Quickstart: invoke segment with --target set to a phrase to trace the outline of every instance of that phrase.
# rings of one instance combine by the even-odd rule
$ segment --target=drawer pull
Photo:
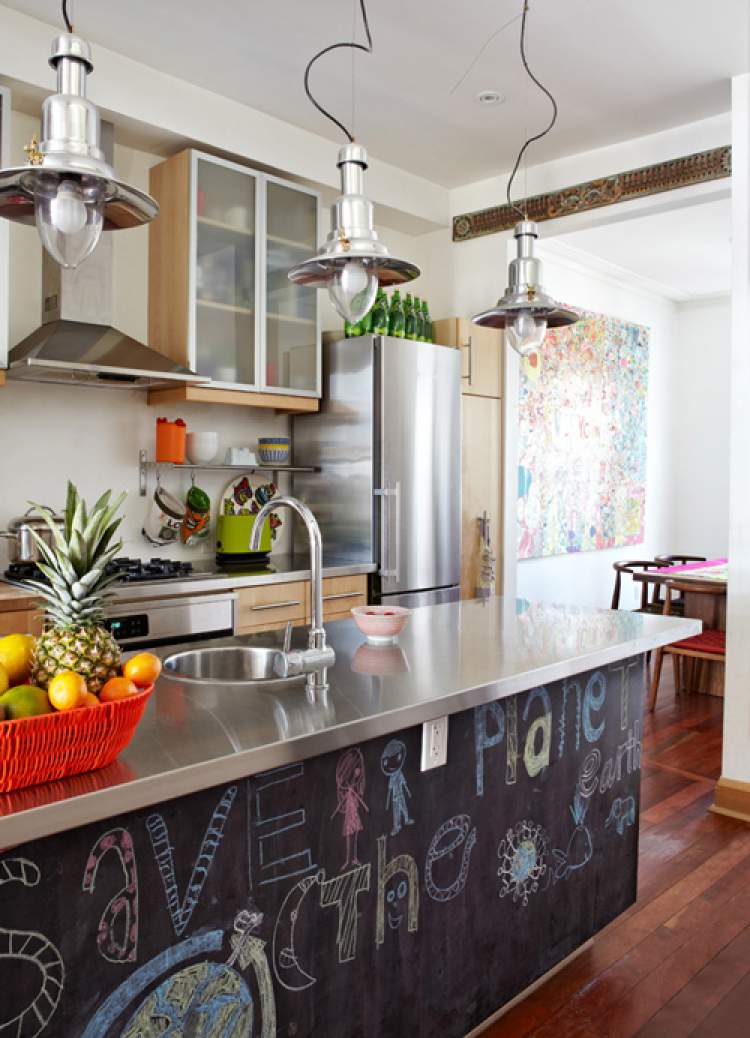
[[[268,603],[269,604],[251,605],[251,611],[263,611],[273,609],[287,608],[302,605],[301,601],[293,600],[288,601]]]
[[[340,599],[355,598],[364,597],[364,593],[360,591],[352,591],[350,592],[345,592],[327,595],[322,596],[324,601],[328,601]]]

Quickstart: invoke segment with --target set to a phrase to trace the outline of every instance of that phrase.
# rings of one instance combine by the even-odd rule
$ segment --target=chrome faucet
[[[268,501],[255,516],[249,543],[249,552],[259,552],[263,527],[270,514],[281,507],[288,507],[297,513],[305,524],[309,538],[312,598],[312,612],[307,651],[288,652],[288,638],[286,638],[284,651],[278,653],[274,662],[275,671],[281,678],[306,673],[308,698],[315,702],[319,694],[327,691],[326,668],[335,662],[335,652],[326,645],[326,636],[323,623],[322,562],[322,540],[319,526],[312,511],[302,502],[290,495]]]

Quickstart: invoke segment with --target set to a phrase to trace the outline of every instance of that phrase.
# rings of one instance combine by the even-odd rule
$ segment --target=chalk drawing
[[[608,817],[605,822],[605,827],[612,825],[616,828],[618,835],[623,835],[626,828],[634,824],[636,816],[635,807],[635,801],[633,796],[629,796],[625,798],[614,798]]]
[[[555,881],[566,879],[574,872],[582,868],[590,861],[593,854],[593,848],[591,834],[585,824],[585,817],[588,805],[583,796],[577,791],[570,809],[575,825],[565,850],[557,849],[553,850],[552,854],[556,864],[554,873]]]
[[[592,711],[600,711],[605,706],[607,691],[607,684],[605,675],[600,671],[596,671],[588,679],[584,693],[582,713],[582,719],[585,738],[590,743],[597,742],[605,730],[605,718],[596,726],[592,720]]]
[[[588,751],[582,765],[576,788],[578,793],[585,798],[590,798],[596,790],[599,779],[598,774],[601,763],[601,753],[599,749],[595,747]]]
[[[239,976],[231,968],[236,962],[243,971],[252,965],[258,989],[261,1017],[261,1038],[275,1038],[277,1033],[275,1000],[272,979],[266,952],[266,942],[251,933],[262,921],[262,913],[241,910],[234,919],[234,931],[230,939],[231,954],[225,966],[235,977]],[[199,1038],[205,1033],[205,1038],[225,1038],[243,1038],[252,1034],[252,1009],[247,1029],[229,1029],[225,1031],[210,1029],[200,1034]],[[192,1036],[193,1032],[188,1029],[178,1033]]]
[[[528,905],[529,896],[538,892],[548,870],[548,838],[542,827],[528,820],[523,820],[507,830],[505,836],[499,843],[497,854],[501,862],[497,872],[500,881],[499,898],[511,896],[514,902],[520,902],[524,906]]]
[[[386,811],[391,805],[393,820],[391,835],[395,836],[400,832],[403,824],[412,825],[414,821],[409,815],[406,798],[412,796],[403,772],[406,756],[406,746],[400,739],[392,739],[387,744],[381,756],[381,769],[388,780],[388,789],[386,801]]]
[[[505,706],[507,718],[506,775],[506,784],[510,785],[515,784],[517,777],[517,764],[519,755],[518,748],[518,721],[517,717],[518,703],[518,697],[514,696],[507,700]]]
[[[623,773],[630,774],[640,769],[641,757],[640,722],[635,721],[631,730],[629,730],[626,741],[619,745],[614,757],[606,760],[603,767],[599,783],[600,792],[604,793],[611,789],[623,777]]]
[[[608,668],[611,673],[620,674],[620,727],[622,731],[627,730],[629,722],[629,691],[631,676],[633,671],[642,672],[643,666],[642,657],[637,660],[633,660],[616,665],[612,664]]]
[[[294,935],[302,904],[311,887],[320,883],[326,874],[321,870],[314,876],[309,876],[300,880],[289,890],[282,903],[275,924],[272,945],[272,962],[274,974],[281,986],[290,991],[302,991],[316,983],[316,979],[302,968],[295,947]]]
[[[130,834],[125,828],[115,828],[100,836],[95,843],[87,860],[81,890],[90,894],[94,893],[100,861],[110,850],[116,854],[124,876],[124,884],[110,900],[100,918],[97,933],[97,945],[99,953],[105,960],[114,963],[131,963],[137,961],[139,915],[138,880],[134,845]]]
[[[292,781],[304,779],[304,763],[280,767],[258,775],[255,784],[255,813],[254,826],[258,833],[259,886],[271,884],[304,874],[316,868],[307,840],[307,824],[305,807],[281,811],[274,800],[275,795],[284,795]],[[289,852],[289,836],[279,839],[281,835],[300,829],[297,835],[300,840],[299,849]]]
[[[545,768],[549,765],[550,757],[552,725],[552,708],[549,695],[545,687],[541,686],[531,691],[527,698],[523,713],[523,721],[527,722],[531,706],[538,698],[541,702],[543,712],[542,716],[536,718],[529,727],[526,736],[524,752],[524,763],[529,777],[534,778]],[[541,734],[541,746],[537,749],[537,734]]]
[[[236,1038],[252,1035],[253,1019],[253,1000],[245,981],[236,971],[221,963],[203,961],[188,966],[162,981],[144,1000],[133,1014],[120,1034],[120,1038],[141,1038],[157,1034],[165,1036],[189,1035],[193,1038]]]
[[[444,822],[435,833],[430,843],[426,857],[424,877],[426,890],[431,899],[440,902],[450,901],[461,893],[467,881],[471,854],[477,839],[476,827],[472,828],[470,816],[465,814],[459,814]],[[434,881],[433,873],[436,863],[447,857],[452,860],[455,852],[463,845],[458,875],[448,886],[440,886]],[[445,840],[450,834],[454,834],[451,839]]]
[[[352,960],[356,954],[357,928],[358,915],[357,910],[357,898],[360,893],[370,891],[370,882],[371,866],[368,864],[359,866],[351,871],[328,880],[320,880],[320,907],[338,906],[338,922],[337,937],[338,959],[340,963]]]
[[[342,833],[346,841],[346,859],[340,870],[342,871],[352,865],[361,865],[357,856],[357,846],[358,834],[364,829],[360,816],[360,808],[370,813],[364,799],[365,789],[365,768],[361,750],[357,747],[350,747],[338,759],[336,770],[337,804],[330,820],[340,813],[343,819]]]
[[[89,1022],[80,1038],[104,1038],[109,1035],[110,1029],[117,1020],[127,1009],[131,1002],[162,975],[188,959],[221,949],[225,935],[219,928],[184,940],[175,946],[168,948],[132,973],[106,998]]]
[[[0,886],[8,883],[19,882],[26,887],[36,886],[40,882],[41,876],[39,868],[29,860],[21,858],[12,858],[0,860]]]
[[[574,712],[575,724],[575,743],[576,751],[580,746],[580,730],[583,689],[578,681],[572,680],[563,684],[562,689],[562,702],[560,718],[558,725],[559,738],[558,747],[558,757],[562,758],[564,753],[566,738],[567,703],[570,693],[575,692],[576,703]]]
[[[497,701],[475,707],[474,714],[475,746],[476,776],[476,796],[483,796],[484,788],[484,752],[500,743],[504,737],[505,731],[505,716],[501,705]],[[488,719],[492,716],[496,729],[495,734],[490,734],[488,730]]]
[[[170,843],[168,829],[163,816],[157,813],[147,816],[146,825],[165,891],[168,909],[175,933],[180,936],[185,932],[198,901],[215,856],[223,836],[225,825],[238,791],[237,786],[230,786],[223,794],[212,815],[202,841],[198,857],[195,862],[184,898],[180,903],[174,864],[173,849]]]
[[[11,960],[32,966],[39,976],[38,989],[32,1001],[12,1018],[4,1018],[2,997],[0,994],[0,1034],[9,1038],[34,1038],[44,1030],[56,1011],[62,994],[65,980],[65,968],[59,949],[44,935],[39,932],[0,928],[0,983],[5,983],[1,965]],[[40,870],[33,862],[22,858],[7,858],[0,862],[0,880],[1,884],[17,882],[28,888],[36,886],[41,880]]]
[[[417,865],[413,857],[407,854],[400,854],[386,863],[386,851],[387,837],[383,835],[377,838],[378,854],[378,873],[376,931],[376,946],[382,945],[385,939],[386,903],[388,904],[388,924],[391,929],[399,929],[404,917],[403,903],[406,899],[406,910],[407,928],[409,932],[416,932],[418,927],[419,901],[419,885]]]

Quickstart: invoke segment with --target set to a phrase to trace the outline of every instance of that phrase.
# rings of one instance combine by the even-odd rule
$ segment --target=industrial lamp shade
[[[159,213],[158,203],[147,194],[118,180],[100,148],[100,122],[98,110],[86,97],[86,77],[93,69],[89,44],[73,33],[64,33],[54,39],[49,63],[57,71],[57,93],[44,99],[41,118],[41,144],[34,141],[27,149],[29,165],[0,170],[0,217],[23,223],[36,223],[43,245],[61,266],[75,267],[93,251],[103,230],[114,230],[138,226],[151,220]]]
[[[410,262],[393,257],[379,239],[373,225],[373,205],[364,195],[364,171],[367,167],[366,150],[360,145],[351,142],[340,149],[337,164],[341,173],[341,193],[331,208],[331,230],[323,247],[317,255],[295,266],[288,271],[289,280],[302,285],[327,288],[333,305],[344,320],[356,323],[369,311],[374,302],[379,285],[389,286],[411,281],[420,275],[419,267]]]
[[[536,352],[542,344],[547,329],[576,324],[580,316],[577,311],[565,307],[547,294],[541,284],[541,263],[533,254],[533,244],[538,235],[537,224],[531,221],[521,221],[515,225],[514,234],[517,245],[517,256],[509,263],[508,286],[495,307],[475,315],[472,319],[477,325],[505,329],[507,341],[520,354],[524,356]]]

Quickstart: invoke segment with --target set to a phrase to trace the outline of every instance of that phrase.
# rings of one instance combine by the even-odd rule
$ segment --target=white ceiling
[[[491,34],[521,10],[521,0],[408,0],[380,0],[369,4],[375,54],[356,56],[356,133],[373,155],[448,187],[466,183],[510,169],[526,125],[531,133],[545,124],[550,105],[528,81],[519,65],[517,20],[490,44],[455,94],[450,92]],[[560,114],[557,129],[528,153],[532,164],[653,132],[729,110],[729,77],[749,69],[747,0],[532,0],[528,26],[527,53],[531,67],[559,98]],[[338,131],[308,104],[302,89],[303,66],[314,51],[337,40],[350,38],[357,0],[129,0],[125,3],[73,0],[75,28],[89,40],[338,141]],[[347,122],[351,111],[351,55],[341,50],[325,57],[313,70],[313,84],[320,98]],[[7,6],[59,26],[58,0],[2,0]],[[473,100],[477,91],[498,89],[508,100],[499,106],[485,107]]]
[[[689,206],[608,225],[558,236],[555,240],[584,251],[652,282],[655,289],[663,289],[675,299],[692,299],[731,291],[731,221],[730,202],[728,198],[697,205]]]

